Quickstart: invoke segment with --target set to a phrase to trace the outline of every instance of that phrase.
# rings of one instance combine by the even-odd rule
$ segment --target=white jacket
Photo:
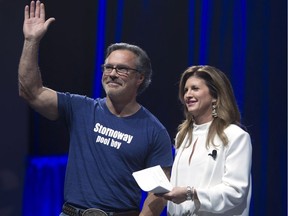
[[[176,157],[172,169],[171,180],[172,186],[190,186],[196,189],[200,205],[195,202],[188,200],[180,204],[175,204],[169,201],[167,208],[168,215],[173,216],[186,216],[190,215],[207,216],[213,215],[230,216],[235,215],[248,216],[251,196],[251,176],[252,148],[249,134],[236,125],[231,125],[224,130],[228,138],[228,144],[225,148],[218,136],[213,140],[217,146],[216,148],[211,146],[208,150],[206,147],[206,140],[209,127],[211,122],[201,125],[194,125],[192,143],[189,148],[184,148],[188,143],[187,135],[181,147],[176,150]],[[210,154],[215,148],[217,151],[217,155],[214,159]],[[195,149],[193,155],[191,156],[192,149],[195,142]]]

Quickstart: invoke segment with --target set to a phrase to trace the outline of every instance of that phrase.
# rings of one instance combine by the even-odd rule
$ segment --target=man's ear
[[[139,74],[137,84],[140,86],[144,80],[144,78],[145,78],[143,74]]]

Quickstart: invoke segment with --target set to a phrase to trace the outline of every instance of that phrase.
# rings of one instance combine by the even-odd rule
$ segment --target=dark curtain
[[[152,83],[148,90],[139,97],[139,101],[160,119],[167,128],[172,140],[175,136],[177,126],[183,119],[181,107],[177,97],[178,92],[177,85],[181,73],[190,65],[207,64],[217,67],[227,74],[232,83],[241,113],[243,122],[251,136],[253,148],[253,191],[250,215],[273,215],[286,216],[287,206],[287,52],[287,1],[257,0],[202,0],[172,1],[162,0],[108,1],[101,0],[92,2],[72,2],[46,1],[47,17],[55,16],[57,21],[52,25],[42,42],[39,62],[45,84],[57,90],[83,94],[96,97],[104,95],[101,89],[99,65],[103,63],[105,49],[109,44],[120,41],[137,44],[146,50],[152,61],[153,72]],[[65,166],[65,160],[51,155],[67,154],[68,144],[67,132],[62,122],[50,122],[31,111],[30,155],[27,166],[25,190],[23,201],[24,215],[57,215],[62,205],[62,189]]]

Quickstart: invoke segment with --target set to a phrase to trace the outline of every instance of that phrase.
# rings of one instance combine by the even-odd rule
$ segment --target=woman
[[[211,66],[191,66],[182,74],[179,86],[179,97],[184,106],[184,112],[186,119],[179,126],[175,142],[176,154],[171,176],[171,182],[174,187],[172,191],[163,195],[168,201],[167,211],[169,216],[204,215],[219,215],[223,216],[240,215],[249,215],[249,207],[251,195],[251,170],[252,150],[250,138],[249,134],[241,128],[240,119],[240,115],[230,82],[223,72]]]

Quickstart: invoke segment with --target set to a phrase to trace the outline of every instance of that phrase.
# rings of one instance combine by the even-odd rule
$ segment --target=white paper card
[[[143,191],[155,193],[166,193],[172,190],[173,186],[172,186],[164,172],[160,166],[160,165],[155,166],[138,171],[137,171],[132,174],[139,186]]]

